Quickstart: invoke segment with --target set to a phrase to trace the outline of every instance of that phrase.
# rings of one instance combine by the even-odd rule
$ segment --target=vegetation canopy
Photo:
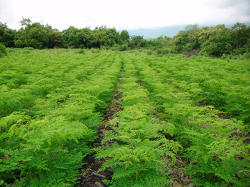
[[[184,185],[207,186],[248,186],[248,179],[249,117],[249,60],[228,60],[199,56],[188,58],[184,56],[170,54],[160,57],[137,51],[120,52],[108,50],[86,49],[63,49],[37,50],[33,48],[15,49],[7,48],[8,56],[0,57],[0,186],[58,186],[91,185],[98,184],[110,186],[169,186]]]

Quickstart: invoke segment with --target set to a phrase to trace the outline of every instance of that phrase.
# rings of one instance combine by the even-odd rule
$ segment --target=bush
[[[243,59],[250,59],[250,52],[247,52],[242,55]]]
[[[159,54],[161,56],[162,55],[166,55],[170,53],[171,52],[167,49],[159,49],[156,51],[158,56]]]
[[[0,42],[0,57],[2,57],[6,55],[7,55],[6,47],[2,44]]]
[[[152,51],[147,51],[147,55],[152,55]]]
[[[81,49],[76,53],[81,54],[85,54],[86,53],[84,49]]]
[[[124,51],[128,50],[128,44],[124,44],[120,46],[119,49],[120,51]]]

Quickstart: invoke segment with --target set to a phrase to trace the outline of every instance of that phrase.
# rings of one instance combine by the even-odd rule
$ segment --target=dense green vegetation
[[[76,28],[72,26],[62,31],[56,29],[49,25],[43,25],[37,22],[33,23],[30,19],[25,18],[20,22],[22,27],[18,30],[13,30],[7,27],[7,25],[0,22],[0,43],[4,44],[7,47],[18,47],[16,48],[32,47],[37,49],[50,48],[98,48],[125,51],[131,49],[143,49],[147,50],[149,54],[165,55],[171,53],[183,53],[189,56],[198,54],[206,56],[211,56],[229,58],[249,58],[250,42],[250,26],[241,23],[237,23],[232,26],[232,28],[226,28],[225,25],[221,25],[206,27],[200,27],[197,25],[189,25],[172,38],[162,36],[155,39],[146,40],[141,36],[129,36],[129,32],[123,29],[120,33],[114,28],[108,28],[104,26],[93,29],[87,28]]]
[[[108,50],[90,49],[62,49],[36,50],[32,48],[7,49],[8,55],[0,57],[0,186],[74,186],[88,163],[82,160],[92,153],[96,152],[95,158],[104,161],[100,170],[109,170],[113,172],[112,180],[104,179],[104,183],[110,186],[167,186],[182,185],[181,178],[175,177],[185,175],[189,180],[188,184],[199,186],[249,186],[248,176],[249,172],[248,161],[249,139],[249,105],[250,79],[249,74],[250,60],[226,60],[208,57],[197,56],[189,58],[179,55],[168,54],[161,57],[150,55],[137,51],[121,52]],[[121,97],[116,99],[120,109],[105,124],[106,128],[101,137],[97,129],[103,122],[113,95],[118,90]],[[128,40],[143,41],[138,37],[130,40],[125,30],[122,34],[121,45],[126,46]],[[99,28],[95,31],[109,32],[111,37],[117,37],[111,29]],[[100,146],[93,148],[92,143],[96,138],[101,138]],[[164,47],[164,42],[168,43],[170,39],[164,38],[158,40]],[[93,32],[86,29],[76,29],[80,33]],[[72,38],[70,31],[64,33]],[[31,31],[33,24],[25,27],[24,31],[28,26]]]
[[[220,25],[208,27],[200,28],[199,29],[198,25],[193,25],[186,27],[186,30],[180,32],[173,38],[175,45],[176,51],[182,51],[199,50],[200,54],[212,56],[220,56],[230,54],[238,55],[240,54],[249,53],[250,47],[249,49],[250,43],[250,27],[240,23],[236,23],[231,29],[225,27],[225,25]]]
[[[7,55],[6,47],[2,44],[0,42],[0,57],[2,57],[6,55]]]
[[[60,50],[54,51],[23,51],[20,53],[15,53],[6,58],[2,58],[0,64],[0,117],[1,138],[0,145],[0,153],[1,157],[0,168],[0,181],[1,185],[8,181],[19,186],[67,186],[71,185],[77,180],[78,170],[82,165],[82,159],[91,152],[89,143],[95,139],[95,126],[99,125],[102,120],[103,111],[107,106],[111,98],[114,87],[120,68],[120,64],[115,55],[107,53],[82,55]]]

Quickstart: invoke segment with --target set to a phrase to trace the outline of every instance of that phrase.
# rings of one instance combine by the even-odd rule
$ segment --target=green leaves
[[[16,49],[7,57],[1,59],[0,69],[0,184],[7,185],[9,181],[14,181],[17,186],[72,186],[76,182],[79,169],[84,164],[82,159],[94,151],[98,152],[96,158],[105,160],[101,170],[109,169],[113,171],[112,181],[105,181],[112,186],[162,186],[171,185],[173,178],[172,173],[179,163],[183,160],[182,170],[189,175],[193,185],[202,186],[225,186],[231,184],[244,187],[247,183],[247,171],[248,146],[245,142],[249,141],[246,132],[248,116],[248,76],[245,69],[249,62],[234,62],[226,63],[222,60],[200,57],[185,58],[180,56],[170,56],[166,58],[136,56],[125,54],[116,55],[112,52],[90,53],[87,49],[84,55],[77,53],[72,50],[52,50],[40,51],[27,49],[22,51]],[[122,97],[114,95],[120,99],[116,104],[119,109],[106,124],[100,147],[94,149],[89,147],[96,137],[96,127],[102,123],[104,114],[111,100],[120,72],[123,76],[119,82],[119,87]],[[120,71],[123,63],[125,71]],[[233,115],[245,122],[236,120]],[[228,113],[233,114],[230,118]]]
[[[112,186],[144,186],[163,186],[169,183],[165,175],[167,168],[171,166],[170,162],[175,162],[175,154],[182,148],[179,144],[170,140],[167,140],[161,132],[167,134],[174,134],[174,124],[160,123],[159,120],[152,116],[153,108],[149,99],[147,90],[138,84],[133,64],[128,60],[124,65],[125,71],[120,85],[122,94],[121,104],[123,110],[115,114],[116,117],[109,123],[113,131],[104,132],[105,136],[102,142],[103,146],[97,150],[97,158],[105,158],[106,160],[102,168],[103,169],[109,168],[113,171],[112,182]]]
[[[96,137],[96,131],[95,127],[101,124],[104,109],[108,106],[109,99],[105,98],[107,94],[112,95],[113,88],[120,70],[120,61],[110,61],[102,63],[106,58],[113,59],[112,54],[90,55],[86,54],[85,57],[78,58],[78,54],[65,53],[64,51],[40,51],[38,52],[33,52],[26,56],[22,54],[16,54],[16,56],[9,56],[10,63],[4,63],[0,65],[0,69],[1,73],[0,78],[2,81],[0,85],[0,105],[0,141],[0,167],[1,169],[0,180],[6,182],[14,180],[16,185],[23,186],[71,186],[76,182],[79,170],[84,163],[82,163],[83,158],[92,152],[89,145]],[[88,74],[88,79],[79,79],[74,75],[80,72],[83,74]],[[21,85],[13,87],[12,81],[18,79]],[[24,74],[28,71],[29,75]],[[26,67],[24,72],[23,67]],[[102,110],[99,110],[101,105]]]
[[[215,107],[222,106],[227,102],[226,89],[225,85],[217,80],[207,76],[207,80],[202,80],[201,76],[195,66],[202,67],[201,63],[195,61],[192,65],[185,61],[178,63],[169,58],[167,62],[157,62],[148,60],[147,63],[136,63],[139,76],[142,80],[144,86],[150,90],[152,98],[158,110],[158,116],[161,117],[174,125],[174,128],[170,129],[169,133],[173,132],[174,139],[179,141],[184,147],[182,154],[188,159],[190,163],[187,167],[187,174],[191,175],[193,184],[201,186],[222,186],[231,183],[239,185],[244,183],[244,177],[240,178],[234,177],[244,169],[244,166],[247,161],[247,149],[243,142],[244,138],[240,137],[240,134],[244,134],[244,126],[242,122],[234,119],[223,119],[219,116],[222,115],[221,111],[216,110]],[[216,65],[209,64],[207,72],[203,71],[213,77],[223,77],[221,81],[225,81],[223,75],[223,70],[216,72]],[[198,106],[196,100],[204,99],[207,106]],[[170,72],[169,69],[177,69],[181,71]],[[240,101],[236,102],[240,105],[244,104]],[[185,85],[190,82],[192,85]],[[240,158],[236,159],[241,154]],[[231,135],[236,134],[236,136]]]

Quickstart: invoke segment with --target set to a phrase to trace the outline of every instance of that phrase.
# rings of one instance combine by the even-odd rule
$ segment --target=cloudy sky
[[[118,29],[133,29],[171,26],[187,24],[229,24],[239,22],[250,23],[250,0],[0,0],[0,21],[6,23],[11,28],[19,29],[21,17],[29,18],[34,22],[40,22],[44,24],[48,23],[54,27],[62,30],[67,28],[71,25],[78,27],[84,27],[88,26],[92,28],[96,26],[105,25],[109,27],[115,27]]]

